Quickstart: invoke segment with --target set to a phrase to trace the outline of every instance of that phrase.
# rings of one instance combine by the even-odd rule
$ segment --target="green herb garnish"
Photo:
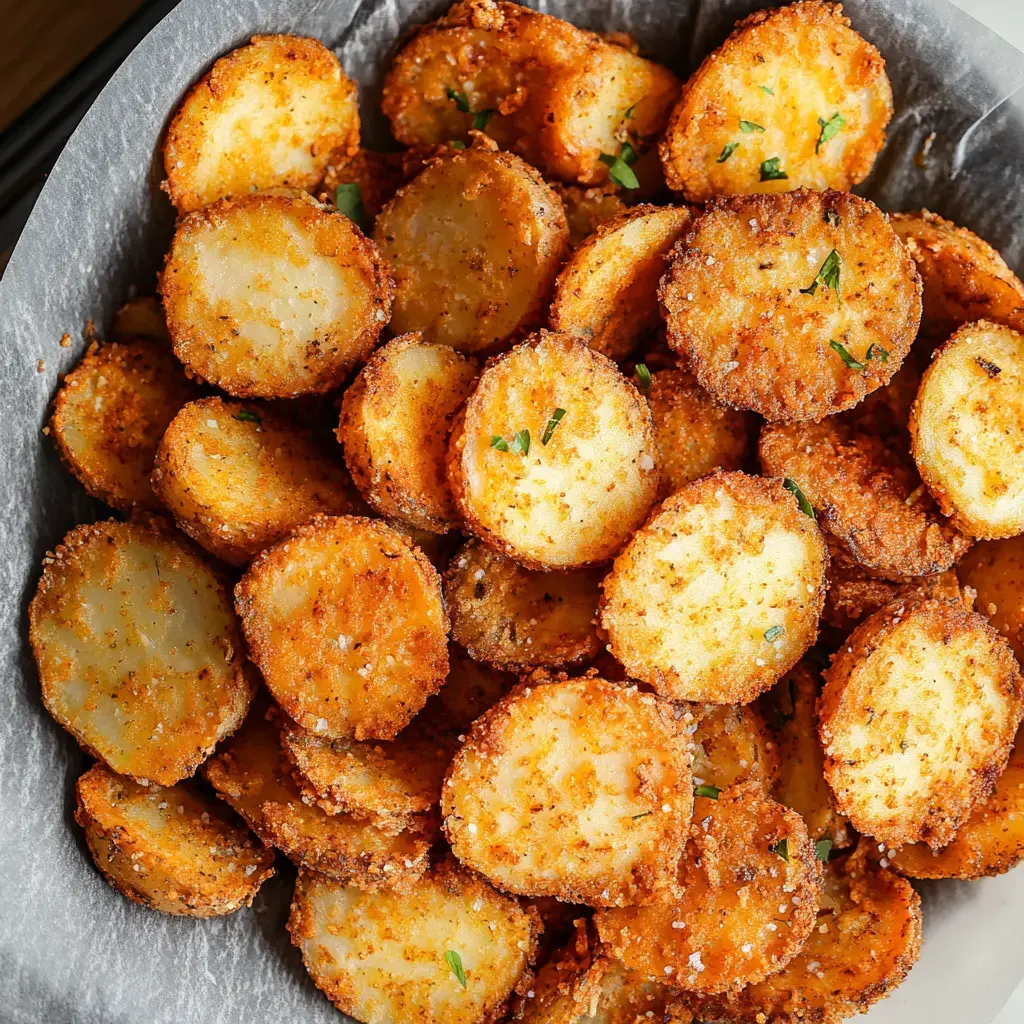
[[[447,88],[446,93],[448,99],[454,102],[458,110],[463,113],[471,113],[471,108],[469,99],[466,93],[457,90],[453,88]]]
[[[762,85],[758,87],[764,92],[769,95],[774,96],[774,90],[768,86]]]
[[[336,209],[351,220],[363,231],[367,230],[367,220],[359,183],[340,183],[336,188],[335,195]]]
[[[837,301],[841,302],[840,288],[841,258],[836,249],[832,249],[826,258],[810,286],[799,290],[802,294],[815,295],[819,285],[823,285],[836,293]]]
[[[780,707],[777,698],[772,701],[771,705],[771,709],[773,724],[776,730],[779,730],[795,717],[796,709],[796,692],[794,679],[790,677],[788,687],[791,710],[787,713]]]
[[[493,435],[489,446],[500,451],[515,454],[527,455],[530,448],[530,433],[528,429],[517,431],[510,443],[502,435]]]
[[[866,365],[854,358],[842,343],[832,339],[829,343],[831,348],[838,353],[847,368],[862,371],[866,369]]]
[[[789,862],[789,854],[788,837],[781,840],[771,847],[771,851],[781,857],[784,861]]]
[[[240,421],[258,423],[256,424],[262,425],[261,417],[255,412],[245,408],[241,408],[234,418]]]
[[[493,435],[490,443],[490,447],[503,452],[509,452],[509,445],[505,438],[499,435]]]
[[[733,154],[740,144],[739,142],[731,142],[726,144],[716,162],[721,163],[725,162]]]
[[[867,349],[865,358],[868,360],[876,359],[884,363],[889,361],[889,352],[881,346],[876,343],[871,343]]]
[[[721,788],[711,785],[700,785],[694,788],[694,795],[717,800],[721,791]]]
[[[473,128],[478,131],[485,131],[490,118],[495,112],[493,109],[486,109],[474,113],[473,124]]]
[[[784,626],[780,624],[771,627],[763,633],[764,639],[769,642],[772,642],[784,634]]]
[[[637,159],[638,155],[634,147],[628,142],[624,142],[619,156],[601,153],[599,158],[602,163],[609,167],[609,177],[623,188],[634,190],[639,188],[639,182],[631,166]]]
[[[631,119],[634,113],[636,107],[636,103],[627,108],[623,116],[623,120],[627,121]]]
[[[460,954],[456,951],[452,950],[447,950],[444,954],[444,958],[453,974],[462,986],[463,988],[467,988],[467,981]]]
[[[830,839],[823,839],[815,842],[815,855],[821,862],[826,863],[829,859],[833,844]]]
[[[815,149],[816,154],[820,152],[821,147],[831,140],[846,124],[846,119],[839,113],[837,112],[827,121],[819,117],[818,122],[821,128]]]
[[[747,134],[756,132],[757,133],[765,133],[765,128],[751,121],[741,119],[739,122],[739,127],[742,132]]]
[[[646,395],[650,392],[652,381],[651,374],[647,366],[643,363],[638,363],[635,367],[635,374],[640,384],[642,390]]]
[[[631,820],[636,821],[641,819],[652,814],[654,812],[648,811],[631,816]]]
[[[760,181],[779,180],[784,180],[788,179],[788,174],[779,168],[780,157],[773,157],[762,162],[760,166]]]
[[[796,498],[800,509],[803,513],[811,518],[816,520],[816,515],[813,507],[795,481],[789,478],[784,478],[783,483],[784,488],[792,493]]]
[[[564,416],[566,411],[564,408],[556,408],[549,419],[542,436],[541,442],[543,446],[546,446],[550,440],[556,428]]]
[[[466,145],[464,141],[458,140],[451,140],[448,144],[453,148],[459,150],[466,150]]]

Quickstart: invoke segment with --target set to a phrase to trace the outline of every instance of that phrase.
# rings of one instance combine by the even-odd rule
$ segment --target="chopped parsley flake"
[[[473,124],[473,128],[478,131],[485,131],[490,118],[496,112],[490,109],[486,109],[474,113]]]
[[[840,285],[841,265],[841,258],[836,249],[832,249],[826,258],[810,286],[799,290],[803,294],[814,295],[820,285],[824,285],[835,293],[837,301],[841,303]]]
[[[468,97],[465,93],[449,87],[446,91],[447,98],[454,102],[458,110],[463,113],[471,113],[471,107]]]
[[[630,120],[635,112],[636,104],[634,104],[627,108],[623,116],[623,120],[626,121]]]
[[[458,140],[453,140],[448,143],[453,148],[459,150],[466,150],[466,145],[464,141]]]
[[[742,132],[747,134],[752,133],[764,133],[765,129],[763,126],[751,121],[741,119],[739,122],[739,127]]]
[[[700,785],[694,788],[694,795],[717,800],[721,791],[721,788],[711,785]]]
[[[872,343],[867,350],[865,358],[868,360],[876,359],[884,363],[889,361],[889,352],[881,346],[876,343]]]
[[[624,142],[619,156],[601,153],[599,158],[602,163],[609,167],[609,177],[617,184],[626,189],[634,190],[639,188],[639,182],[631,166],[637,159],[638,155],[634,147],[628,142]]]
[[[779,167],[780,158],[776,156],[762,162],[760,166],[760,181],[779,180],[788,180],[788,174]]]
[[[815,855],[819,861],[826,863],[829,859],[833,844],[831,839],[823,839],[815,842]]]
[[[783,486],[795,496],[800,509],[803,513],[811,518],[816,520],[816,515],[813,507],[795,481],[789,478],[784,478]]]
[[[647,811],[631,816],[632,821],[636,821],[651,815],[654,812]]]
[[[788,863],[789,861],[789,852],[788,837],[781,840],[773,846],[771,848],[771,852],[776,854]]]
[[[566,410],[562,408],[556,408],[549,419],[542,436],[541,442],[544,447],[549,443],[555,430],[565,414]]]
[[[768,86],[762,85],[758,87],[764,92],[769,95],[774,96],[774,90]]]
[[[365,232],[368,226],[360,186],[357,182],[339,184],[336,188],[335,195],[335,202],[338,211],[346,216]]]
[[[463,988],[467,988],[467,980],[460,954],[456,951],[452,950],[447,950],[444,954],[444,958],[451,971]]]
[[[647,366],[643,363],[638,363],[635,367],[635,374],[640,384],[642,391],[646,394],[650,392],[652,381],[651,374]]]
[[[493,435],[489,447],[505,452],[515,454],[528,455],[530,447],[530,433],[528,429],[523,429],[515,433],[513,440],[509,443],[502,435]]]
[[[862,371],[866,369],[866,365],[853,357],[843,344],[833,339],[829,343],[832,349],[837,352],[847,368]]]
[[[261,417],[255,412],[245,408],[241,408],[234,418],[240,421],[247,422],[251,422],[262,425]]]
[[[785,630],[783,625],[779,624],[769,628],[769,629],[764,632],[764,639],[769,642],[772,642],[782,636]]]
[[[724,163],[733,154],[740,144],[739,142],[730,142],[725,145],[720,155],[715,162],[719,163]]]
[[[819,117],[818,122],[821,128],[815,149],[816,154],[820,152],[821,147],[834,138],[837,134],[846,124],[846,120],[840,113],[836,112],[827,121]]]
[[[505,438],[499,435],[493,435],[490,443],[490,447],[504,452],[509,452],[509,445]]]

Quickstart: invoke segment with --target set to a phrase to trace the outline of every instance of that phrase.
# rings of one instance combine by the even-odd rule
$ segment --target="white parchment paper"
[[[311,985],[283,929],[292,878],[287,870],[266,887],[251,910],[210,922],[171,919],[134,906],[110,890],[92,867],[72,818],[72,785],[86,761],[76,746],[44,713],[27,643],[25,613],[43,555],[75,523],[108,516],[66,473],[40,430],[59,377],[80,358],[86,317],[105,325],[132,285],[149,294],[173,223],[170,206],[156,188],[161,174],[155,155],[165,121],[188,85],[219,55],[257,32],[294,32],[317,36],[336,49],[348,73],[359,81],[368,143],[385,145],[388,136],[376,112],[383,66],[405,27],[439,14],[445,5],[427,0],[186,0],[140,45],[109,83],[68,144],[44,189],[0,286],[0,709],[0,1020],[14,1024],[271,1024],[339,1020],[339,1016]],[[897,102],[888,144],[863,191],[889,210],[928,206],[990,239],[1018,272],[1024,265],[1024,56],[943,0],[851,0],[846,12],[886,56]],[[1024,950],[1018,922],[1024,914],[1024,868],[984,882],[923,885],[926,939],[922,959],[896,994],[870,1012],[867,1024],[990,1024],[1024,974]],[[739,0],[553,0],[539,6],[589,28],[632,32],[647,53],[685,74],[724,36],[735,19],[764,4]],[[912,160],[931,131],[937,135],[925,170]],[[64,330],[75,340],[67,350],[57,344]]]

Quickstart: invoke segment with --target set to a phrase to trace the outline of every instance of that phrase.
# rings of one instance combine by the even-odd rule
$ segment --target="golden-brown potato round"
[[[164,146],[165,187],[178,211],[186,214],[229,194],[246,194],[254,189],[282,186],[310,189],[318,183],[333,152],[356,153],[360,127],[355,84],[346,76],[334,54],[315,39],[289,35],[264,35],[222,57],[188,94],[170,124]]]
[[[552,681],[542,676],[528,679],[474,723],[470,737],[454,757],[442,789],[443,826],[456,857],[504,889],[526,895],[548,895],[596,906],[618,906],[654,900],[674,892],[675,863],[681,852],[692,802],[689,744],[680,724],[684,713],[647,694],[594,677]]]
[[[846,190],[866,178],[885,139],[885,129],[893,111],[892,93],[880,52],[853,30],[840,5],[811,1],[758,12],[739,22],[730,37],[700,65],[685,86],[659,147],[668,185],[696,203],[716,195],[785,191],[802,187]]]
[[[973,588],[976,592],[975,609],[990,619],[990,623],[1006,637],[1019,663],[1024,664],[1024,536],[996,541],[987,541],[977,544],[960,563],[957,570],[960,581],[964,586]]]
[[[922,478],[941,509],[963,531],[979,538],[995,539],[1024,534],[1024,335],[985,320],[960,328],[936,354],[924,376],[913,408],[910,423],[912,451]]]
[[[823,601],[828,557],[820,532],[779,482],[735,473],[716,473],[687,485],[665,501],[619,556],[603,584],[600,623],[609,640],[609,649],[632,677],[646,682],[668,699],[704,701],[717,704],[750,702],[786,672],[815,640]]]
[[[966,551],[972,542],[939,513],[926,493],[922,493],[920,478],[908,453],[897,445],[853,429],[833,418],[817,424],[766,425],[760,436],[759,451],[763,474],[794,481],[817,513],[821,527],[835,539],[849,559],[875,575],[895,580],[927,576],[948,570]]]
[[[867,856],[868,843],[864,843],[852,854],[829,862],[825,868],[825,893],[816,923],[802,951],[781,971],[733,996],[702,999],[693,1007],[703,1020],[728,1020],[737,1024],[836,1024],[867,1009],[898,986],[918,959],[922,938],[921,899],[905,879],[872,863]]]
[[[1024,330],[1024,286],[1006,264],[996,250],[968,229],[960,227],[925,209],[915,213],[892,214],[892,223],[916,263],[923,282],[922,336],[933,343],[941,343],[961,325],[981,319],[1007,325],[1018,331]]]
[[[576,248],[603,224],[626,212],[628,208],[621,191],[613,184],[597,187],[586,187],[550,182],[551,188],[561,200],[568,224],[571,248]]]
[[[241,398],[282,398],[327,391],[340,384],[352,367],[366,358],[389,317],[393,285],[376,246],[361,234],[349,218],[326,207],[304,193],[277,190],[222,199],[180,220],[159,282],[175,353],[191,374]]]
[[[140,340],[119,344],[92,344],[79,364],[65,378],[56,397],[48,431],[66,465],[90,494],[123,511],[136,506],[153,509],[159,507],[149,480],[159,439],[178,410],[197,393],[164,342]]]
[[[427,814],[439,803],[442,781],[456,745],[452,737],[415,722],[403,730],[398,740],[388,742],[325,738],[288,722],[283,729],[281,740],[284,753],[295,769],[294,775],[307,803],[315,803],[331,814],[342,812],[371,821],[380,828],[394,832],[409,827],[409,816]]]
[[[893,847],[923,840],[936,849],[949,843],[974,806],[992,792],[994,782],[1005,766],[1024,707],[1024,682],[1007,642],[979,615],[969,611],[960,600],[915,599],[896,600],[863,622],[847,640],[825,673],[826,683],[819,701],[819,732],[826,753],[825,774],[838,806],[857,830]]]
[[[137,904],[169,914],[201,918],[224,915],[251,904],[262,883],[274,874],[273,853],[262,846],[217,803],[187,785],[165,787],[154,784],[143,786],[97,763],[77,780],[75,821],[82,827],[92,858],[111,886]]]
[[[682,899],[651,906],[601,909],[594,917],[601,940],[628,968],[693,992],[712,993],[734,990],[778,971],[800,951],[813,926],[822,886],[821,866],[800,815],[765,796],[759,783],[750,782],[721,791],[716,798],[696,797],[688,845],[678,865]]]
[[[408,181],[411,176],[408,172],[416,166],[416,161],[408,155],[412,151],[400,152],[378,152],[361,148],[349,158],[344,150],[332,155],[332,161],[338,157],[339,163],[328,163],[323,181],[316,193],[322,198],[321,189],[331,201],[336,198],[336,191],[339,185],[358,185],[365,221],[361,226],[368,234],[383,206],[393,198],[399,187]]]
[[[407,829],[391,834],[346,814],[328,815],[323,809],[305,801],[291,773],[292,766],[282,753],[280,713],[265,700],[257,700],[244,725],[204,767],[202,772],[221,798],[233,807],[264,842],[279,849],[300,866],[368,890],[383,888],[405,891],[425,872],[436,822],[409,820]]]
[[[570,336],[543,332],[487,365],[454,428],[449,448],[448,478],[457,504],[471,531],[521,564],[538,569],[569,569],[602,563],[614,556],[647,515],[658,488],[657,450],[650,412],[642,398],[608,359]]]
[[[818,676],[807,662],[800,662],[768,692],[759,699],[759,705],[771,729],[775,745],[773,751],[780,766],[777,778],[769,791],[775,799],[798,812],[805,821],[811,841],[829,840],[834,848],[847,847],[855,840],[847,819],[835,810],[833,798],[824,777],[824,753],[818,735],[816,704],[819,691]]]
[[[761,713],[756,706],[715,705],[702,710],[693,737],[693,773],[695,786],[708,785],[721,789],[751,780],[758,782],[765,792],[769,792],[780,771],[778,749]]]
[[[437,727],[461,734],[468,730],[473,721],[507,694],[518,680],[515,675],[494,669],[475,660],[458,644],[449,644],[449,673],[439,691],[429,699],[422,713],[424,720]]]
[[[664,369],[653,373],[647,395],[661,457],[661,497],[667,497],[691,482],[717,469],[740,470],[746,466],[752,449],[757,421],[753,414],[721,404],[699,386],[688,372],[676,369]]]
[[[568,229],[560,201],[532,167],[513,154],[477,148],[440,154],[389,202],[378,217],[373,235],[393,273],[396,287],[391,325],[395,333],[421,331],[425,340],[469,352],[491,349],[541,322],[568,245]]]
[[[129,342],[140,338],[156,340],[168,343],[170,339],[162,306],[158,298],[151,296],[142,296],[130,300],[118,309],[115,315],[111,333],[112,340],[119,342]]]
[[[472,1024],[499,1019],[514,988],[529,977],[528,969],[536,952],[536,920],[511,899],[495,891],[483,880],[446,860],[405,894],[367,893],[307,872],[299,872],[288,927],[314,982],[338,1008],[367,1024]]]
[[[643,205],[601,225],[596,232],[575,250],[557,278],[549,320],[552,330],[580,336],[592,348],[614,359],[621,359],[634,349],[644,336],[656,328],[660,321],[657,299],[658,283],[664,269],[665,257],[693,217],[686,207],[656,207]]]
[[[146,784],[148,779],[167,786],[191,775],[220,739],[234,731],[245,716],[253,691],[245,673],[241,634],[222,580],[185,539],[158,520],[121,523],[113,520],[74,528],[55,552],[46,554],[43,574],[29,609],[29,637],[37,662],[45,708],[83,747],[118,772]]]
[[[447,345],[425,343],[417,333],[395,338],[377,350],[344,394],[338,439],[344,447],[345,461],[365,501],[382,516],[400,519],[419,529],[442,533],[458,525],[458,515],[446,479],[446,446],[454,416],[470,392],[479,369],[475,360],[463,356]]]
[[[597,654],[601,646],[596,630],[596,617],[602,571],[593,569],[546,573],[527,569],[477,541],[468,541],[454,557],[444,577],[444,591],[454,639],[475,658],[503,670],[520,671],[535,667],[557,667],[589,660]]]
[[[996,781],[994,791],[989,798],[977,804],[950,844],[939,850],[933,850],[925,843],[912,844],[889,852],[886,860],[896,871],[913,878],[951,878],[972,879],[1006,873],[1024,858],[1024,743],[1019,730],[1007,767]]]
[[[674,252],[659,294],[666,313],[669,344],[685,358],[700,384],[722,402],[758,412],[771,421],[816,420],[852,407],[867,394],[888,383],[902,363],[916,335],[921,312],[921,285],[914,263],[883,213],[869,201],[844,192],[799,190],[788,194],[739,196],[712,201]]]
[[[353,511],[352,489],[346,473],[315,442],[312,435],[269,408],[209,397],[185,406],[169,425],[158,448],[153,476],[153,489],[174,516],[179,526],[205,549],[231,565],[242,565],[318,513],[341,513]]]
[[[423,554],[403,536],[382,522],[349,516],[316,518],[258,557],[235,589],[236,605],[252,658],[279,704],[302,727],[322,736],[391,739],[407,724],[442,683],[447,672],[447,617],[444,609],[439,575]]]

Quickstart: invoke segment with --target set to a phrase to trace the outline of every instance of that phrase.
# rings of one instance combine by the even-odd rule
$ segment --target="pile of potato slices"
[[[72,474],[121,516],[75,528],[46,559],[29,618],[45,707],[96,761],[77,782],[77,819],[99,871],[131,901],[167,913],[203,918],[247,907],[284,857],[299,867],[288,928],[316,985],[344,1012],[367,1024],[832,1023],[863,1011],[898,985],[919,957],[923,921],[913,879],[972,879],[1007,871],[1024,857],[1024,679],[1024,286],[983,239],[929,211],[889,213],[848,190],[870,173],[894,107],[882,56],[832,4],[808,0],[748,17],[684,84],[620,34],[604,37],[510,2],[465,0],[404,38],[385,77],[382,106],[401,151],[362,148],[356,90],[333,53],[314,39],[263,35],[217,61],[172,116],[164,143],[165,189],[179,215],[155,298],[134,298],[60,385],[47,431]]]

